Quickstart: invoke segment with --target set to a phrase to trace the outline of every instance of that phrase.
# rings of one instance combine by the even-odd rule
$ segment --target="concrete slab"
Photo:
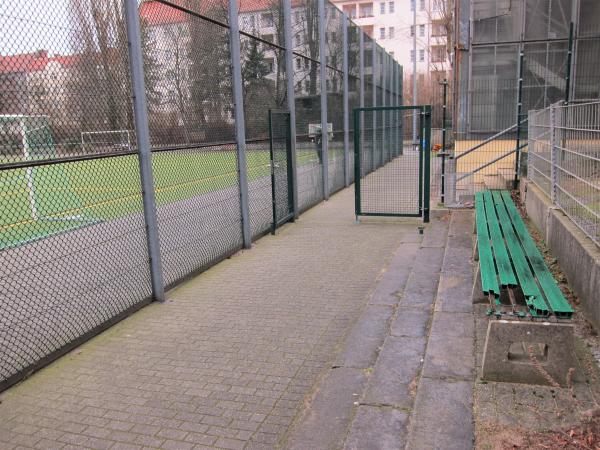
[[[468,450],[474,447],[474,428],[472,418],[472,381],[452,381],[426,378],[422,378],[417,393],[415,404],[415,412],[412,417],[408,440],[406,448],[413,450]]]
[[[314,393],[305,408],[294,427],[285,439],[284,448],[294,450],[337,448],[342,446],[347,428],[354,413],[355,405],[358,400],[357,393],[361,393],[367,380],[367,375],[363,369],[339,368],[330,371]]]
[[[406,444],[405,437],[408,416],[407,412],[388,407],[367,406],[361,405],[358,409],[349,434],[344,445],[344,450],[397,450],[404,449]]]
[[[344,348],[336,359],[335,365],[343,367],[367,368],[374,364],[378,353],[388,332],[391,319],[394,311],[391,306],[375,305],[367,305],[361,316],[355,324],[346,340]]]
[[[447,336],[439,334],[437,330],[432,328],[427,348],[423,369],[423,376],[427,377],[444,379],[446,378],[468,380],[474,379],[474,342],[472,336],[466,337]]]
[[[413,399],[414,382],[420,370],[426,342],[424,338],[393,337],[389,336],[386,341],[369,378],[366,391],[360,403],[374,405],[389,405],[397,407],[408,408],[412,407]]]
[[[391,328],[391,335],[399,337],[426,337],[431,313],[431,308],[415,309],[402,307],[397,309]]]

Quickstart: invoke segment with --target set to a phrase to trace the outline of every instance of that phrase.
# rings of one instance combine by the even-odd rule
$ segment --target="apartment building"
[[[447,0],[393,0],[377,1],[333,0],[334,4],[345,13],[368,34],[372,37],[405,68],[405,74],[410,75],[412,72],[413,62],[416,57],[417,73],[421,75],[435,74],[439,77],[450,69],[450,57],[447,46],[447,24],[450,19],[446,10]],[[417,10],[416,28],[412,23],[415,6]],[[413,38],[416,33],[416,55],[413,48]]]

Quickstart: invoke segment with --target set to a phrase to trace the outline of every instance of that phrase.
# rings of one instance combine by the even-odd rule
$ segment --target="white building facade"
[[[444,11],[447,1],[443,0],[397,0],[375,1],[341,0],[333,0],[334,4],[345,13],[368,34],[373,38],[405,68],[405,74],[409,76],[412,72],[414,57],[417,61],[417,73],[421,75],[433,74],[439,79],[450,70],[450,62],[447,44],[447,31],[448,13]],[[416,29],[413,25],[414,21],[413,16],[415,7],[417,8]],[[413,49],[413,38],[416,33],[416,55]]]

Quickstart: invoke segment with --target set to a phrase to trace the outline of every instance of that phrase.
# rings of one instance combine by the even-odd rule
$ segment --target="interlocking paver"
[[[378,278],[402,242],[417,242],[416,222],[385,221],[355,225],[353,213],[353,190],[349,189],[307,212],[296,223],[283,226],[275,237],[268,236],[256,242],[250,251],[242,251],[167,294],[167,302],[148,306],[4,394],[0,410],[0,423],[12,425],[0,434],[1,448],[12,448],[18,443],[6,437],[24,436],[18,444],[32,448],[42,439],[74,446],[112,444],[183,449],[214,445],[226,448],[268,448],[281,441],[323,371],[333,365],[338,347],[365,306]],[[9,433],[11,428],[26,424],[61,431],[59,436],[34,437],[30,434]]]

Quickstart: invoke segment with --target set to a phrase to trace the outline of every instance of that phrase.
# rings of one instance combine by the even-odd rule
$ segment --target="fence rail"
[[[592,102],[567,104],[560,102],[544,109],[529,112],[528,176],[532,182],[548,195],[580,229],[598,245],[600,244],[600,102]]]
[[[272,226],[272,194],[268,123],[268,109],[289,109],[292,153],[294,216],[352,182],[353,153],[348,150],[354,136],[349,111],[358,106],[399,106],[402,102],[402,68],[340,10],[325,0],[207,0],[202,2],[189,0],[67,0],[52,11],[41,9],[34,0],[9,0],[0,7],[0,268],[0,390],[150,301],[162,299],[164,290],[207,268],[267,233]],[[372,123],[385,132],[386,123]]]

